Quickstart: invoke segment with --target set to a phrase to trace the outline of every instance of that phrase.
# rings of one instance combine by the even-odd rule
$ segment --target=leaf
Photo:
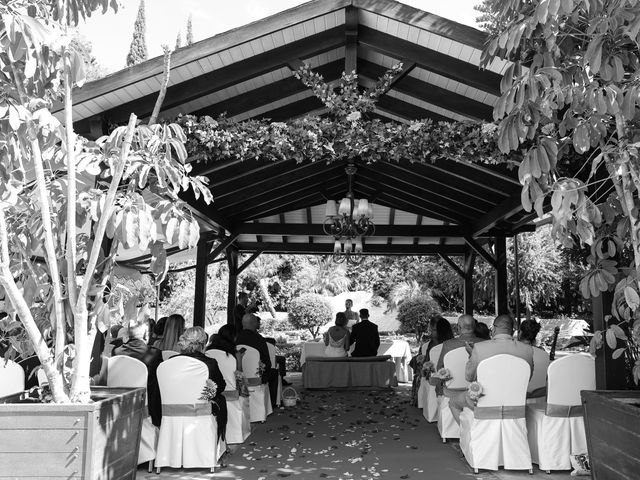
[[[615,352],[612,353],[612,357],[614,360],[617,359],[625,352],[626,348],[619,348],[613,351]]]
[[[84,61],[81,56],[77,51],[73,50],[70,54],[71,66],[71,73],[73,81],[80,89],[83,86],[86,80],[86,75]]]
[[[610,327],[606,332],[605,338],[606,338],[607,345],[608,345],[610,349],[615,349],[617,344],[617,340],[614,332],[613,332]]]
[[[640,297],[635,289],[631,286],[627,286],[624,290],[624,294],[627,305],[633,310],[636,310],[640,305]]]
[[[184,218],[180,223],[178,238],[178,245],[180,249],[184,249],[188,247],[189,243],[190,222]]]
[[[165,234],[166,242],[170,244],[175,243],[175,238],[176,228],[179,226],[177,217],[172,217],[167,221],[165,229]]]

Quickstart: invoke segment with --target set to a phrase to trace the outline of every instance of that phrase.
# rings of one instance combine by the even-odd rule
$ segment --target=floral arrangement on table
[[[429,380],[432,374],[436,372],[435,366],[433,362],[429,361],[424,361],[421,367],[421,376],[425,378],[425,380]]]
[[[211,403],[213,403],[218,392],[218,387],[216,383],[211,379],[207,379],[207,380],[200,396],[198,400],[205,400]]]
[[[430,383],[435,386],[445,383],[451,380],[453,377],[449,369],[445,368],[441,368],[431,375],[429,379]]]
[[[470,383],[467,389],[467,396],[471,403],[475,406],[480,398],[484,395],[482,386],[479,382],[475,381]]]
[[[243,372],[239,371],[235,371],[236,387],[239,395],[243,397],[249,397],[250,395],[246,378]]]

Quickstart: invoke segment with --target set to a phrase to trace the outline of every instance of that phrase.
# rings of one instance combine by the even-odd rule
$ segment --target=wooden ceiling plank
[[[449,122],[453,121],[451,118],[426,110],[421,107],[387,95],[380,97],[376,103],[376,108],[384,112],[388,112],[394,115],[410,120],[417,120],[430,119],[435,122]]]
[[[260,118],[269,119],[275,122],[286,121],[297,116],[304,115],[308,112],[314,110],[323,109],[323,104],[316,96],[311,96],[297,102],[294,102],[260,114],[251,118]]]
[[[423,216],[421,215],[417,215],[416,220],[416,226],[421,226],[422,224]],[[414,242],[413,240],[414,245],[418,245],[419,243],[419,237],[417,236],[415,237],[414,238]]]
[[[358,30],[359,24],[358,13],[358,9],[352,6],[345,7],[345,47],[344,72],[349,74],[358,71]]]
[[[478,66],[399,38],[365,26],[359,26],[359,43],[379,52],[397,58],[407,58],[415,62],[422,68],[446,77],[474,87],[480,90],[499,96],[500,75],[488,70],[480,70]]]
[[[311,209],[310,207],[306,207],[305,212],[306,210],[306,221],[307,225],[312,225],[312,214]],[[313,237],[310,235],[309,234],[308,239],[309,244],[312,244],[313,242]]]
[[[282,224],[286,223],[285,216],[285,214],[284,213],[280,213],[279,216],[279,220],[281,224]],[[282,239],[282,243],[287,243],[287,237],[286,235],[282,235],[281,237]]]
[[[408,203],[403,198],[403,196],[398,197],[387,192],[381,191],[374,203],[391,208],[395,208],[416,214],[421,214],[426,217],[444,221],[449,221],[455,224],[468,224],[470,220],[461,218],[439,211],[435,211],[429,208]]]
[[[389,225],[393,226],[394,225],[395,217],[395,208],[390,208],[389,211],[389,219],[388,221]],[[393,240],[392,236],[388,236],[387,239],[387,244],[390,245],[392,244],[392,240]]]

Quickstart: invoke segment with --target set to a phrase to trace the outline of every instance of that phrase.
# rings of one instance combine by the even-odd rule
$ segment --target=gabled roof
[[[342,72],[356,70],[361,85],[367,87],[393,65],[402,61],[405,69],[378,102],[374,115],[384,120],[407,122],[417,119],[449,120],[491,120],[493,106],[498,97],[500,78],[508,63],[496,59],[485,71],[478,67],[486,36],[483,32],[391,0],[315,0],[237,29],[226,32],[174,52],[169,86],[160,117],[170,119],[181,113],[216,116],[223,113],[236,120],[266,117],[278,122],[307,114],[324,114],[323,104],[291,73],[304,61],[330,81],[338,80]],[[531,219],[520,207],[520,185],[515,172],[502,167],[436,160],[433,164],[411,163],[410,159],[396,163],[380,161],[372,165],[358,165],[354,186],[356,196],[371,199],[377,206],[375,222],[379,227],[375,237],[367,239],[365,250],[392,253],[411,250],[428,253],[439,245],[449,245],[451,255],[458,252],[452,245],[463,247],[465,237],[480,237],[498,233],[511,235]],[[215,203],[207,207],[189,196],[185,197],[199,216],[205,229],[233,231],[239,235],[236,244],[241,251],[330,251],[331,240],[322,233],[325,199],[343,197],[348,187],[344,162],[296,164],[293,160],[271,163],[258,160],[211,162],[196,167],[194,172],[209,176]],[[78,132],[100,134],[103,125],[126,122],[131,111],[143,119],[151,115],[162,77],[163,59],[159,57],[95,81],[73,94]]]

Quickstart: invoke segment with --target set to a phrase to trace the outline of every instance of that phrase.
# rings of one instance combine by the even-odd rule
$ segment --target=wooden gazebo
[[[361,85],[367,87],[390,67],[402,60],[403,71],[377,103],[373,115],[385,121],[405,122],[429,118],[435,121],[491,120],[493,106],[498,97],[500,77],[507,63],[498,61],[481,71],[478,66],[486,35],[482,32],[391,0],[317,0],[180,49],[173,54],[171,77],[161,116],[168,119],[182,113],[216,116],[223,113],[236,120],[263,118],[281,121],[309,114],[324,115],[323,105],[291,72],[306,61],[329,82],[338,79],[343,71],[356,71]],[[517,172],[504,167],[440,160],[430,163],[412,163],[409,158],[400,162],[357,163],[353,186],[356,198],[366,198],[374,204],[375,235],[365,238],[364,255],[439,255],[464,279],[465,310],[471,311],[473,303],[472,271],[478,254],[495,268],[497,313],[507,311],[506,237],[531,229],[531,216],[522,210]],[[207,264],[224,255],[229,265],[229,313],[234,305],[237,275],[262,253],[331,254],[334,240],[323,232],[326,199],[339,199],[347,193],[346,161],[297,164],[294,160],[267,162],[260,160],[209,161],[195,166],[194,173],[208,176],[215,203],[207,205],[189,195],[184,197],[200,221],[202,233],[197,255],[194,322],[204,321]],[[156,58],[93,82],[74,94],[77,132],[94,138],[103,134],[109,125],[125,122],[131,111],[143,119],[150,116],[158,93],[163,69],[163,58]],[[139,265],[146,259],[140,255],[127,261]],[[238,259],[241,254],[249,255],[241,264]]]

